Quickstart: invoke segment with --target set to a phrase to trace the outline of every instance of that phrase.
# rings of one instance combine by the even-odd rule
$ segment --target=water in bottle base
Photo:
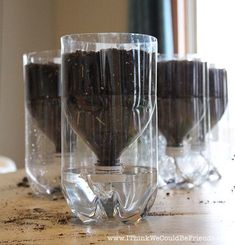
[[[144,167],[132,167],[128,166],[110,167],[102,167],[94,166],[75,169],[70,169],[64,172],[63,177],[63,190],[67,201],[73,213],[84,223],[111,223],[115,222],[134,223],[139,221],[146,214],[153,204],[156,196],[157,180],[157,170],[152,168]]]

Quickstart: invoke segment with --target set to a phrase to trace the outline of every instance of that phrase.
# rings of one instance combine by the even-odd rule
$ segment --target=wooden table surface
[[[49,244],[69,244],[73,245],[92,244],[154,244],[158,243],[167,244],[227,244],[231,245],[235,243],[235,179],[233,176],[235,172],[235,165],[232,161],[231,163],[226,164],[226,171],[222,172],[223,177],[220,181],[213,183],[207,183],[200,187],[192,190],[159,190],[157,198],[149,216],[143,221],[136,225],[102,226],[95,226],[83,225],[75,219],[71,217],[70,212],[64,200],[49,200],[40,198],[33,196],[29,187],[16,186],[25,175],[24,170],[20,170],[15,173],[0,175],[0,244],[13,244],[17,245],[30,244],[36,245],[41,244],[51,245]],[[203,242],[198,242],[201,240],[208,240]],[[140,242],[141,239],[146,242]]]

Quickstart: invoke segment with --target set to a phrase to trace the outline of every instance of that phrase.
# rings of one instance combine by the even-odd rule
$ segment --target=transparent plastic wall
[[[25,163],[26,171],[31,187],[36,194],[43,195],[47,195],[51,197],[61,195],[60,181],[61,171],[61,100],[60,77],[60,50],[52,50],[50,51],[45,51],[29,53],[24,55],[24,70],[25,92],[25,142],[26,156]]]
[[[159,185],[171,187],[184,187],[189,188],[202,183],[207,179],[210,169],[210,164],[209,160],[207,132],[209,128],[208,99],[208,74],[207,63],[195,56],[190,55],[180,56],[177,55],[169,56],[160,55],[158,65],[158,116],[159,138]]]
[[[228,160],[230,156],[231,146],[229,131],[230,126],[229,125],[228,87],[228,75],[226,69],[221,67],[216,66],[211,64],[209,67],[209,110],[210,118],[209,123],[210,131],[209,129],[210,149],[211,153],[210,156],[210,160],[212,168],[210,172],[209,179],[212,180],[218,180],[221,176],[220,170],[221,170]]]
[[[68,204],[74,214],[84,223],[97,223],[106,221],[119,222],[136,222],[146,215],[155,200],[157,185],[157,132],[156,93],[157,85],[156,81],[157,63],[157,39],[148,35],[117,33],[95,33],[93,34],[81,34],[64,36],[61,40],[62,48],[62,145],[63,152],[62,173],[62,187]]]

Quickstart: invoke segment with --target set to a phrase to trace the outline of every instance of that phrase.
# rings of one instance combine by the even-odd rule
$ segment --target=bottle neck
[[[183,146],[177,147],[166,147],[166,155],[168,155],[174,158],[183,156],[187,154],[188,152],[189,154],[190,149],[190,145],[188,144],[184,144]]]

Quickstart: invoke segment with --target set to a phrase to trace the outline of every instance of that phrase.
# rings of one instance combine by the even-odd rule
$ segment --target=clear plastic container
[[[207,68],[207,63],[203,61],[194,55],[188,55],[182,56],[176,55],[170,56],[160,55],[158,65],[158,125],[160,134],[159,147],[159,167],[160,185],[167,185],[170,187],[180,187],[189,188],[202,183],[207,179],[210,164],[207,157],[204,153],[207,148],[207,142],[206,131],[208,127],[206,96],[208,91],[207,86],[208,73]]]
[[[220,179],[221,175],[219,171],[223,164],[227,161],[230,154],[230,145],[229,138],[230,140],[229,131],[229,126],[228,103],[228,86],[227,73],[226,69],[211,64],[209,67],[209,97],[208,101],[210,118],[209,123],[209,130],[208,130],[210,142],[210,151],[214,153],[210,155],[210,160],[211,164],[210,173],[208,178],[211,180],[216,180]]]
[[[153,204],[156,195],[157,185],[157,129],[156,100],[157,42],[156,38],[147,35],[124,33],[96,33],[92,34],[78,34],[65,36],[61,38],[62,48],[62,147],[63,151],[62,170],[62,188],[68,204],[74,214],[84,223],[122,222],[133,223],[144,217]]]
[[[26,171],[31,187],[36,195],[46,195],[52,197],[56,197],[61,195],[60,181],[61,171],[61,99],[60,76],[60,50],[52,50],[50,51],[44,51],[25,54],[23,58],[24,66],[25,96],[25,144],[26,154],[25,163]]]

